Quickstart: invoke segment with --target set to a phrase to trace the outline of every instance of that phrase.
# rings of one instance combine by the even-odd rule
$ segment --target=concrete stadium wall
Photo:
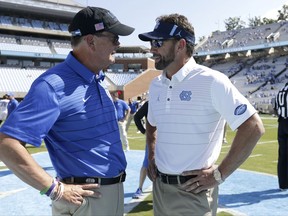
[[[161,71],[154,69],[148,69],[148,70],[139,75],[138,77],[131,82],[124,86],[124,100],[127,101],[128,101],[129,98],[136,98],[137,96],[141,96],[142,94],[147,92],[149,88],[152,79],[161,74],[162,71]],[[153,64],[154,66],[154,61]]]

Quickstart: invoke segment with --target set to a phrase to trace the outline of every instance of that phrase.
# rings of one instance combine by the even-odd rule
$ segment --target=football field
[[[278,144],[277,143],[277,118],[269,116],[262,116],[266,131],[265,135],[261,139],[247,161],[222,184],[220,185],[219,204],[219,210],[232,215],[248,215],[259,216],[266,215],[281,216],[287,215],[288,209],[288,191],[284,192],[279,192],[276,173]],[[39,192],[20,181],[17,177],[5,168],[0,171],[0,179],[1,183],[0,190],[0,216],[21,215],[36,215],[51,215],[50,199],[40,196]],[[151,196],[145,199],[145,195],[141,200],[133,200],[132,196],[137,188],[140,169],[143,161],[145,136],[137,133],[135,125],[131,125],[129,132],[129,137],[130,145],[132,150],[125,153],[128,161],[127,174],[127,179],[124,185],[125,197],[125,212],[130,216],[138,215],[140,216],[153,215]],[[46,151],[38,154],[32,154],[36,161],[40,163],[43,168],[53,176],[55,175],[54,171]],[[222,151],[219,161],[229,149],[234,133],[228,127],[227,136],[228,143],[223,145]],[[147,178],[144,187],[147,191],[146,196],[151,192],[151,183]],[[141,203],[138,207],[133,209],[137,203]],[[29,146],[29,151],[32,151]]]

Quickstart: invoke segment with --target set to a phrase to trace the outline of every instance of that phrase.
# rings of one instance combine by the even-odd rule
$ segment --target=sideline
[[[238,169],[219,187],[219,207],[218,212],[223,211],[228,212],[236,216],[261,216],[265,215],[282,216],[286,216],[288,211],[288,191],[281,192],[278,188],[277,176],[274,175]],[[39,192],[24,183],[8,170],[0,170],[0,216],[8,216],[12,215],[23,216],[51,216],[51,201],[46,197],[40,196]],[[144,155],[144,151],[138,150],[132,150],[125,153],[128,164],[126,172],[128,177],[124,184],[124,200],[125,204],[124,209],[126,214],[130,211],[150,194],[152,190],[151,185],[151,181],[147,178],[144,184],[145,193],[139,200],[133,200],[132,197],[138,186],[139,173],[142,163]],[[54,170],[52,166],[47,152],[43,153],[39,153],[32,155],[35,159],[50,175],[55,176]]]
[[[241,215],[261,216],[267,215],[276,216],[286,216],[288,211],[288,191],[280,191],[278,187],[278,181],[277,176],[263,173],[238,169],[222,184],[220,185],[219,198],[219,205],[223,208],[241,213]],[[240,215],[240,214],[235,214],[236,216]]]

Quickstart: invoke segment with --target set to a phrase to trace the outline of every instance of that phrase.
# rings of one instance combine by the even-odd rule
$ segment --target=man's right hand
[[[148,176],[151,181],[155,181],[157,177],[157,168],[155,164],[155,160],[153,159],[154,160],[149,160],[148,166],[147,173]]]

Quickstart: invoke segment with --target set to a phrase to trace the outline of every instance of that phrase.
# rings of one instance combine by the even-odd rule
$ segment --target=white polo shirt
[[[184,171],[210,167],[218,159],[221,149],[223,138],[225,119],[232,130],[236,129],[246,120],[256,112],[256,111],[246,98],[236,89],[227,76],[219,72],[198,64],[192,58],[169,80],[164,73],[153,80],[150,85],[149,92],[148,120],[151,125],[157,127],[157,134],[155,152],[155,159],[157,167],[161,172],[169,174],[180,174]]]

